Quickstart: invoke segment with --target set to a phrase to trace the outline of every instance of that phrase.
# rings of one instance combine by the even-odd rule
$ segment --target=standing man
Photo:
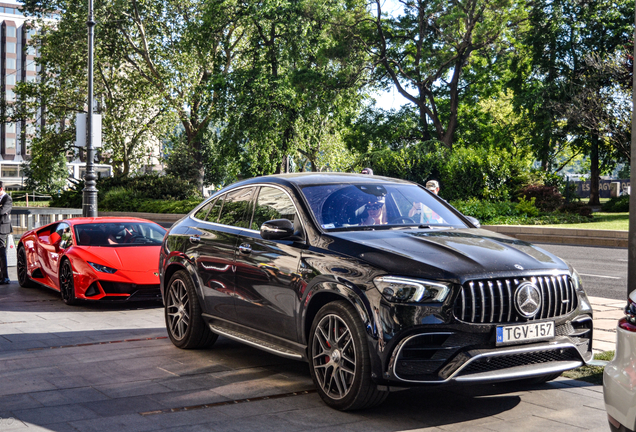
[[[6,249],[7,245],[8,234],[12,233],[11,218],[10,214],[12,209],[12,198],[4,190],[4,186],[2,181],[0,181],[0,284],[9,284],[10,280],[8,276]]]

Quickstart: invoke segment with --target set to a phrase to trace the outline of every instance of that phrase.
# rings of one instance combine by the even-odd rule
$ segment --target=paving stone
[[[615,343],[604,342],[602,341],[594,340],[593,343],[593,349],[605,352],[603,351],[614,351],[616,347]]]
[[[144,416],[150,422],[151,422],[156,430],[195,425],[204,425],[211,422],[223,422],[235,420],[235,418],[227,415],[214,408],[209,408],[205,409],[198,409],[187,411],[183,411]]]
[[[97,386],[96,385],[95,390],[104,395],[111,398],[116,398],[137,396],[170,392],[171,389],[156,382],[147,380],[145,381],[135,381]]]
[[[67,422],[71,421],[97,418],[99,415],[90,409],[79,405],[76,404],[72,405],[67,405],[51,407],[36,408],[24,410],[14,410],[15,417],[21,421],[28,423],[36,424],[41,426],[49,424]]]
[[[128,414],[126,415],[116,415],[96,420],[74,421],[70,423],[74,430],[81,432],[108,432],[145,431],[156,430],[155,425],[145,417],[137,414]]]
[[[593,322],[593,325],[594,329],[609,330],[613,330],[614,332],[617,326],[617,320],[613,319],[600,319],[595,318]]]
[[[140,412],[146,412],[165,408],[166,406],[148,396],[137,396],[133,397],[128,397],[112,399],[89,403],[83,403],[76,405],[93,411],[102,417],[120,416],[130,414],[137,414]]]
[[[209,390],[188,390],[190,391],[173,392],[154,394],[148,396],[164,407],[176,409],[191,406],[195,406],[205,404],[211,404],[228,401],[232,400],[226,397]],[[152,410],[144,410],[148,412]]]
[[[84,402],[94,402],[109,399],[109,396],[98,390],[90,387],[83,387],[81,388],[77,388],[30,393],[30,397],[44,406],[50,406],[65,405]]]
[[[21,393],[23,394],[13,394],[6,396],[0,396],[0,413],[5,413],[16,410],[41,407],[44,405],[33,398],[32,398],[30,394]]]

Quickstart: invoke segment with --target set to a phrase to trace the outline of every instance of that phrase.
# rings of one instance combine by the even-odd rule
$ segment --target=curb
[[[628,247],[628,231],[602,230],[571,228],[555,228],[536,226],[514,225],[485,225],[481,228],[531,242],[571,245],[626,248]]]

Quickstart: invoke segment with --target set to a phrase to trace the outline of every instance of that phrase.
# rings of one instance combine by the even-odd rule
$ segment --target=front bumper
[[[380,301],[380,326],[384,331],[380,333],[376,359],[382,363],[382,379],[378,379],[378,384],[401,386],[456,383],[480,383],[515,380],[554,374],[581,366],[592,359],[592,342],[593,328],[591,315],[578,309],[564,316],[552,318],[555,326],[555,337],[545,341],[520,343],[512,345],[498,346],[496,342],[496,325],[516,324],[520,323],[472,324],[458,321],[448,306],[430,306],[423,307],[389,304]]]

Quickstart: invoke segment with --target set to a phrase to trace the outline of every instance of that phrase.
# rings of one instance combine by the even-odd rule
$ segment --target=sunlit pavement
[[[344,414],[327,408],[314,391],[306,364],[279,358],[223,338],[210,350],[186,351],[175,348],[166,337],[162,308],[155,304],[133,305],[83,305],[72,307],[63,304],[58,294],[42,288],[24,289],[13,283],[0,286],[0,431],[26,430],[75,431],[295,431],[314,430],[371,431],[436,430],[533,431],[608,430],[601,387],[563,378],[535,387],[518,384],[501,384],[495,386],[413,389],[393,393],[380,408]],[[604,335],[593,343],[598,350],[613,342],[613,328],[623,303],[592,298],[596,310],[595,335]]]
[[[589,297],[593,309],[594,319],[594,333],[593,348],[595,352],[600,352],[604,351],[615,350],[617,321],[621,318],[625,316],[624,309],[628,301],[622,301],[597,297]]]

